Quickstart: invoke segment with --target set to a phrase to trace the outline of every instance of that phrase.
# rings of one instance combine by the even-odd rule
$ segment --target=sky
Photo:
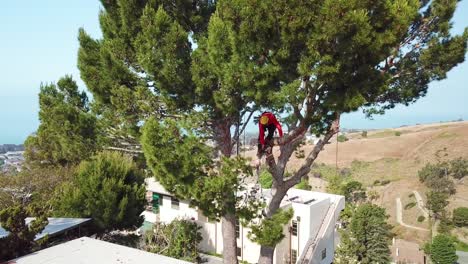
[[[48,83],[55,82],[61,77],[69,73],[75,78],[81,88],[85,90],[85,85],[79,78],[79,72],[77,68],[77,59],[78,43],[77,38],[78,30],[81,26],[92,36],[99,39],[101,35],[99,25],[98,16],[101,6],[98,0],[44,0],[40,1],[32,0],[24,1],[3,1],[0,10],[0,144],[22,144],[27,137],[39,127],[38,112],[38,94],[41,83]],[[427,96],[421,99],[416,103],[408,107],[401,106],[389,111],[383,116],[377,116],[372,120],[366,119],[361,112],[352,113],[342,117],[342,127],[349,128],[361,128],[365,129],[395,127],[420,123],[428,123],[453,120],[461,118],[468,121],[468,60],[448,73],[448,78],[442,81],[431,83]],[[453,33],[461,33],[468,24],[468,0],[459,3],[459,7],[454,17],[454,26]]]

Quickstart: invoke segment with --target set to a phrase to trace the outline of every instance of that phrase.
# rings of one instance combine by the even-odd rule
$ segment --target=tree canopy
[[[143,223],[143,219],[140,215],[146,205],[144,179],[142,174],[130,157],[121,154],[116,152],[101,152],[94,156],[88,161],[81,162],[77,170],[76,175],[73,181],[64,185],[58,195],[59,199],[56,199],[55,204],[54,213],[59,216],[64,217],[88,217],[93,218],[93,223],[97,232],[100,233],[117,229],[125,229],[139,227]]]
[[[207,213],[221,218],[223,223],[224,262],[236,263],[235,220],[239,210],[236,195],[241,188],[240,179],[233,174],[245,175],[249,173],[240,160],[228,161],[238,137],[255,110],[268,109],[282,114],[287,118],[290,131],[281,141],[280,156],[267,159],[268,169],[273,178],[272,189],[275,194],[266,206],[266,221],[272,219],[288,189],[299,183],[310,171],[311,166],[326,143],[338,131],[340,114],[364,108],[370,116],[400,104],[408,105],[425,95],[431,81],[445,79],[448,71],[464,60],[467,45],[468,29],[460,36],[450,35],[451,21],[458,0],[341,1],[323,0],[305,1],[251,0],[191,1],[149,0],[101,1],[105,9],[99,14],[103,38],[94,40],[81,28],[79,35],[80,47],[78,57],[81,76],[95,99],[93,108],[105,122],[107,134],[115,135],[113,145],[137,144],[143,131],[142,143],[148,165],[164,187],[180,196],[191,194],[192,201]],[[287,163],[307,131],[324,136],[312,151],[304,155],[303,165],[292,175],[286,175]],[[259,263],[271,263],[273,256],[274,246],[262,246]],[[208,155],[209,149],[201,145],[209,140],[213,143],[212,156]],[[166,140],[167,147],[160,141],[152,140],[149,136]],[[190,160],[187,153],[191,153],[197,160]],[[219,159],[208,163],[207,157]],[[194,165],[193,172],[186,169]]]
[[[57,84],[49,84],[41,85],[39,96],[39,105],[40,109],[39,114],[40,125],[35,135],[29,136],[25,143],[25,156],[28,162],[34,163],[40,165],[65,165],[76,164],[93,154],[98,146],[98,140],[99,134],[97,126],[97,119],[90,111],[87,95],[84,91],[80,92],[76,83],[71,76],[65,76],[58,81]]]
[[[456,254],[456,250],[455,245],[453,240],[450,236],[446,235],[436,235],[430,245],[430,253],[431,259],[434,263],[447,264],[451,264],[455,263],[458,258]]]
[[[389,246],[392,238],[391,227],[387,222],[388,216],[385,211],[385,209],[373,204],[361,204],[352,215],[349,228],[343,231],[343,240],[338,250],[338,257],[339,263],[369,263],[390,263],[390,251]]]

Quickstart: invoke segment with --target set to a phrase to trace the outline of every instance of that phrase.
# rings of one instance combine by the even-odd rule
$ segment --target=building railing
[[[319,239],[323,237],[328,227],[328,225],[333,216],[334,216],[336,207],[337,207],[337,202],[334,202],[329,206],[326,214],[323,220],[322,221],[319,229],[315,236],[316,237],[311,238],[308,240],[300,257],[297,262],[297,263],[302,264],[309,264],[314,255],[317,243],[319,242]]]

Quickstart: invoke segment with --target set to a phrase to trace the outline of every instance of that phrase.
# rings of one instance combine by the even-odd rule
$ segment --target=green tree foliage
[[[442,212],[444,212],[445,208],[448,204],[448,194],[441,192],[433,191],[429,191],[427,194],[427,207],[433,214],[436,217],[440,216]]]
[[[55,215],[65,217],[88,217],[93,218],[93,222],[97,232],[101,233],[117,229],[121,229],[132,228],[141,226],[143,220],[140,215],[146,205],[144,180],[143,176],[130,157],[114,152],[101,152],[94,156],[88,161],[83,161],[79,166],[77,170],[76,175],[71,183],[65,185],[59,193],[55,203]]]
[[[452,264],[456,262],[458,258],[456,254],[456,250],[455,245],[453,240],[450,236],[446,235],[438,235],[434,237],[433,242],[429,246],[430,255],[431,259],[434,263],[441,264]]]
[[[431,81],[444,79],[448,71],[464,60],[468,30],[461,36],[450,36],[451,20],[458,0],[442,1],[428,1],[408,0],[389,3],[384,1],[288,1],[266,0],[261,1],[231,0],[212,1],[118,0],[114,1],[102,1],[104,8],[99,17],[104,38],[96,41],[80,29],[79,67],[82,77],[96,100],[96,109],[107,123],[126,138],[138,138],[140,125],[146,122],[150,116],[167,125],[164,119],[184,116],[195,105],[204,118],[192,123],[188,130],[199,130],[194,134],[202,141],[207,138],[213,139],[216,152],[229,158],[240,130],[231,135],[238,122],[254,110],[263,108],[284,113],[291,122],[289,134],[282,142],[281,157],[268,163],[274,181],[272,187],[280,190],[267,206],[267,218],[273,217],[288,189],[299,183],[310,171],[311,166],[326,142],[338,131],[338,120],[341,113],[351,112],[367,106],[367,114],[379,113],[398,104],[409,104],[424,96]],[[234,227],[236,216],[235,199],[239,184],[237,178],[221,179],[221,173],[201,181],[188,179],[186,175],[175,175],[180,188],[189,188],[187,182],[194,181],[202,189],[210,185],[210,191],[195,197],[211,203],[221,192],[227,196],[221,212],[224,225],[230,225],[230,233],[224,235],[224,257],[226,262],[237,263]],[[311,152],[306,154],[303,166],[291,177],[285,178],[287,162],[307,131],[324,136]],[[160,166],[170,174],[184,168],[182,159],[175,167],[173,162]],[[267,254],[258,260],[262,263],[272,262],[274,249],[268,247]],[[226,160],[214,166],[219,168],[211,172],[221,172]],[[145,153],[147,159],[159,160],[165,157],[153,157]],[[167,189],[175,188],[164,183]]]
[[[337,140],[339,141],[337,142],[344,142],[350,140],[344,135],[339,135]]]
[[[449,194],[454,194],[456,191],[453,181],[449,176],[449,163],[445,162],[440,162],[436,164],[427,163],[418,173],[420,181],[424,183],[427,187],[434,191],[441,192]]]
[[[85,92],[80,92],[76,83],[71,76],[64,76],[55,84],[41,85],[39,96],[39,105],[40,109],[39,114],[40,125],[35,135],[30,136],[25,142],[25,156],[28,162],[35,163],[39,165],[63,165],[76,164],[92,155],[98,147],[98,139],[99,135],[96,117],[90,113],[87,96]]]
[[[459,157],[459,158],[451,160],[450,163],[450,174],[456,179],[461,179],[464,177],[468,175],[468,159],[465,159],[461,157]]]
[[[357,181],[352,181],[345,184],[340,188],[342,188],[342,192],[341,193],[345,196],[346,202],[354,204],[357,204],[363,202],[367,199],[366,190],[362,185],[363,184]]]
[[[144,243],[143,249],[150,252],[188,261],[195,262],[199,262],[199,254],[198,245],[203,239],[200,230],[201,228],[194,222],[183,219],[177,219],[168,224],[160,223],[155,223],[152,229],[144,235],[145,242]]]
[[[445,234],[450,235],[450,234],[453,229],[453,222],[452,220],[447,213],[447,212],[443,211],[440,217],[440,220],[437,231],[441,234]]]
[[[269,170],[262,170],[259,177],[259,182],[262,188],[268,189],[272,187],[273,182],[273,178],[270,172],[267,171]]]
[[[31,206],[26,206],[22,204],[16,204],[0,211],[0,223],[3,228],[9,232],[8,236],[0,239],[0,261],[4,261],[15,258],[27,254],[36,249],[40,246],[40,243],[35,240],[36,235],[42,231],[48,223],[46,215],[40,213]],[[33,221],[27,225],[25,221],[26,217],[39,214],[39,216]]]
[[[390,251],[389,246],[392,236],[391,231],[391,226],[387,222],[388,216],[385,211],[385,209],[373,204],[361,204],[352,215],[349,227],[342,231],[343,235],[343,239],[337,251],[337,260],[341,263],[390,263]]]
[[[285,225],[289,223],[292,218],[294,213],[291,207],[290,209],[286,210],[279,209],[271,218],[268,218],[258,224],[248,225],[251,229],[248,234],[248,238],[253,241],[261,245],[265,245],[270,247],[274,247],[285,237],[284,233]]]
[[[466,207],[459,207],[453,210],[453,222],[456,226],[460,227],[464,227],[468,226],[468,208]]]
[[[305,190],[311,190],[312,188],[313,187],[309,184],[308,179],[309,178],[303,178],[300,183],[295,186],[295,188]]]

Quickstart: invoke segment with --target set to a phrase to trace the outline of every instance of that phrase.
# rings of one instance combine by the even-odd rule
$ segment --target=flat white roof
[[[175,259],[139,250],[87,237],[83,237],[42,250],[33,253],[5,263],[8,264],[147,264],[190,264],[190,262]]]
[[[91,218],[48,218],[49,223],[48,224],[41,233],[36,235],[35,240],[37,240],[47,235],[51,236],[62,233],[66,231],[81,225],[91,220]],[[5,237],[10,233],[0,226],[0,238]],[[29,217],[25,219],[26,224],[30,224],[35,218]]]
[[[152,178],[147,178],[145,179],[147,192],[148,191],[150,191],[170,196],[174,196],[166,190],[161,184],[154,179],[154,177],[150,177]]]
[[[322,200],[329,199],[332,203],[344,197],[343,196],[321,192],[309,191],[292,188],[288,190],[287,195],[283,199],[280,206],[282,207],[292,203],[311,204]],[[145,180],[147,187],[148,191],[154,192],[170,196],[174,196],[166,190],[162,185],[153,178],[146,178]],[[260,190],[254,195],[258,196],[262,196],[267,199],[271,199],[271,189],[261,189],[261,195]],[[240,196],[245,196],[245,194],[250,192],[250,191],[254,186],[254,184],[249,184],[246,189],[238,194]]]

